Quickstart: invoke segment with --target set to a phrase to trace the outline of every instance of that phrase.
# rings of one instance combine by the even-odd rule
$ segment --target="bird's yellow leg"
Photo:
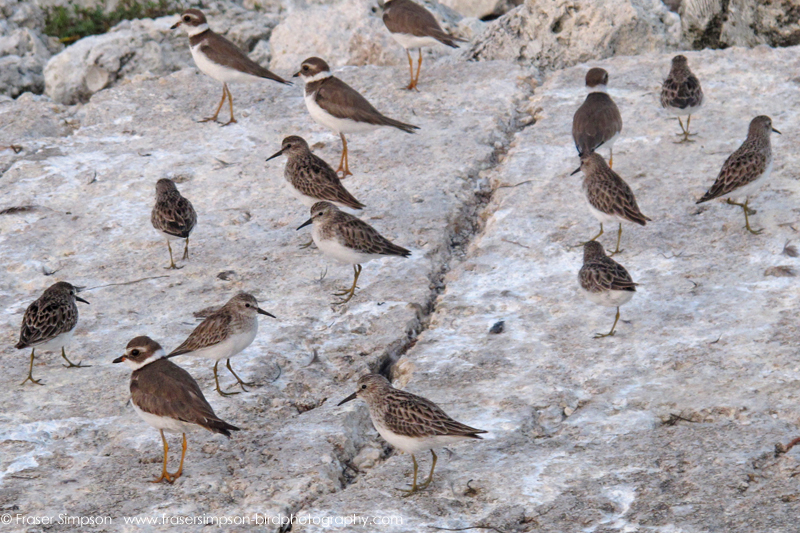
[[[415,493],[419,490],[417,483],[418,465],[416,461],[415,457],[412,453],[413,469],[413,480],[411,489],[397,489],[405,493],[403,497],[408,497]]]
[[[237,394],[240,392],[235,392],[227,393],[222,391],[220,387],[218,376],[218,366],[219,360],[215,362],[213,370],[215,381],[216,386],[216,390],[220,395],[225,397]]]
[[[222,97],[215,112],[213,116],[201,120],[200,122],[207,122],[211,121],[216,122],[217,118],[227,96],[226,86],[224,83],[223,88]]]
[[[34,356],[35,348],[32,348],[30,359],[29,373],[27,378],[20,384],[23,385],[28,381],[30,381],[35,384],[44,385],[40,380],[35,380],[32,376],[32,371],[34,360]]]
[[[617,307],[616,316],[615,315],[615,320],[609,333],[605,334],[595,334],[594,339],[600,338],[605,338],[603,337],[613,336],[615,333],[615,328],[619,319],[620,315],[619,307]]]
[[[437,461],[437,457],[432,448],[431,450],[432,458],[432,464],[429,476],[427,480],[422,484],[419,487],[420,490],[427,488],[430,484],[432,480],[435,467]]]
[[[224,85],[224,91],[226,91],[229,104],[230,114],[230,120],[226,123],[222,126],[226,126],[237,122],[234,117],[233,108],[232,95],[229,89],[225,83]]]
[[[354,265],[354,280],[352,285],[350,289],[344,290],[334,293],[334,296],[347,297],[341,300],[333,303],[335,305],[341,305],[349,301],[353,296],[356,288],[357,281],[362,270],[361,265]]]

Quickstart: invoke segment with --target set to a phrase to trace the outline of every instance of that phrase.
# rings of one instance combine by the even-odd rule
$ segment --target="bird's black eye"
[[[183,21],[186,22],[190,22],[191,18],[191,17],[187,15],[183,17]]]
[[[303,65],[302,70],[304,71],[308,71],[309,69],[310,68],[306,65]]]
[[[250,308],[251,306],[248,302],[247,304],[246,302],[245,307]]]
[[[131,355],[136,356],[137,356],[141,353],[140,352],[138,349],[134,349],[133,351],[132,349]]]
[[[362,390],[365,390],[367,387],[366,383],[365,385],[364,383],[361,387]]]

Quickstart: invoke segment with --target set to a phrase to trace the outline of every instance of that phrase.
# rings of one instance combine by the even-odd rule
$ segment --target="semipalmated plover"
[[[221,390],[218,378],[218,362],[226,358],[228,368],[246,393],[245,385],[253,385],[244,381],[233,371],[229,359],[246,349],[255,339],[258,329],[257,313],[275,318],[273,315],[259,308],[257,300],[249,293],[241,292],[232,298],[222,307],[204,319],[181,345],[169,354],[168,358],[183,355],[205,357],[216,361],[213,369],[217,392],[224,397],[239,393],[226,393]]]
[[[113,363],[124,362],[133,370],[130,383],[130,400],[138,416],[148,424],[160,431],[164,455],[161,475],[151,482],[158,483],[165,480],[171,484],[181,476],[187,447],[186,433],[198,428],[204,428],[214,433],[220,433],[230,438],[230,432],[241,429],[220,419],[209,405],[197,383],[188,372],[166,359],[164,351],[159,344],[146,336],[140,336],[131,340],[127,345],[125,354],[115,359]],[[168,445],[163,431],[183,434],[182,451],[179,469],[173,475],[167,471]]]
[[[663,82],[661,96],[661,106],[677,116],[682,130],[683,139],[678,143],[691,142],[689,136],[694,134],[689,134],[689,129],[691,117],[700,107],[703,101],[703,92],[699,81],[689,68],[686,56],[678,55],[672,59],[672,66],[667,79]],[[684,129],[680,116],[687,116],[687,123]]]
[[[377,374],[369,374],[359,378],[357,391],[340,402],[338,406],[357,398],[363,399],[367,404],[370,416],[374,426],[384,440],[393,446],[411,455],[413,464],[413,482],[410,490],[403,490],[407,496],[428,487],[432,480],[437,457],[432,448],[446,446],[465,439],[482,439],[479,435],[487,432],[458,422],[450,417],[434,403],[422,397],[394,388],[386,378]],[[430,449],[432,456],[432,463],[428,480],[417,486],[418,465],[414,455]]]
[[[422,60],[422,47],[435,45],[441,43],[453,48],[458,48],[457,42],[466,42],[466,40],[449,35],[444,31],[431,13],[422,6],[410,0],[390,0],[383,5],[383,21],[393,38],[406,50],[410,69],[410,84],[405,88],[409,90],[416,89],[419,78]],[[413,62],[409,50],[417,48],[419,52],[416,76],[414,76]]]
[[[643,226],[651,219],[641,213],[633,193],[627,183],[615,172],[609,167],[601,156],[593,151],[581,157],[581,166],[572,173],[583,172],[584,176],[582,188],[590,211],[600,222],[600,232],[590,240],[594,241],[603,234],[603,223],[619,222],[617,245],[612,255],[622,252],[619,248],[622,230],[622,222],[627,221],[639,224]]]
[[[187,260],[189,256],[188,251],[189,237],[196,223],[196,213],[190,201],[181,195],[172,180],[163,178],[156,183],[156,202],[151,213],[151,223],[158,232],[166,238],[170,257],[170,265],[167,269],[178,269],[174,262],[171,248],[170,240],[186,239],[183,260]]]
[[[305,84],[305,102],[310,115],[316,122],[329,128],[339,135],[344,145],[337,173],[341,171],[343,179],[350,175],[345,134],[371,131],[382,126],[390,126],[412,134],[418,127],[400,122],[383,115],[370,104],[362,95],[345,83],[332,75],[326,62],[316,57],[311,57],[303,62],[300,69],[293,77],[301,77]]]
[[[200,122],[216,121],[227,96],[230,110],[230,120],[224,126],[238,122],[234,119],[232,96],[227,84],[233,82],[249,82],[261,79],[268,79],[291,86],[291,83],[276,75],[252,60],[234,44],[220,35],[210,30],[205,16],[199,9],[188,9],[182,13],[179,21],[170,28],[174,29],[182,25],[189,37],[191,53],[196,64],[201,71],[212,78],[223,83],[223,90],[222,97],[214,115]]]
[[[608,72],[601,68],[592,68],[587,73],[585,79],[586,86],[590,91],[584,102],[576,112],[573,118],[572,135],[579,155],[590,153],[601,146],[610,150],[609,167],[613,167],[613,144],[620,133],[623,125],[618,107],[607,93]]]
[[[584,244],[584,254],[583,265],[579,273],[579,280],[581,288],[587,298],[594,303],[603,306],[617,308],[615,320],[609,333],[605,334],[595,334],[595,339],[614,335],[616,326],[620,316],[619,307],[630,301],[634,294],[636,285],[625,268],[611,258],[607,256],[601,244],[595,241],[590,241]]]
[[[346,303],[353,297],[357,282],[362,269],[361,264],[374,259],[386,256],[408,257],[411,252],[389,241],[368,224],[353,215],[341,211],[330,202],[317,202],[311,208],[311,218],[301,225],[298,230],[313,223],[312,238],[318,249],[325,255],[342,263],[354,265],[354,280],[351,288],[333,294],[344,298],[333,304],[340,305]]]
[[[74,364],[68,359],[65,353],[65,349],[72,337],[78,321],[79,316],[76,301],[88,304],[86,300],[77,296],[78,289],[67,282],[57,282],[44,291],[40,297],[28,306],[24,315],[20,331],[19,342],[14,346],[18,349],[31,348],[29,372],[28,376],[20,385],[30,381],[36,384],[43,385],[40,380],[35,380],[32,376],[32,370],[34,359],[34,354],[37,348],[41,351],[56,351],[60,348],[62,357],[68,363],[67,368],[91,366],[90,365]]]
[[[702,203],[717,198],[726,197],[728,204],[739,206],[743,209],[746,221],[746,229],[753,234],[759,234],[764,230],[753,230],[749,224],[749,214],[748,199],[766,180],[772,171],[773,159],[770,138],[772,132],[781,133],[775,129],[769,116],[758,116],[751,121],[746,139],[740,147],[727,158],[714,184],[696,204]],[[733,198],[744,198],[744,204],[733,201]]]
[[[341,207],[346,207],[354,209],[361,209],[365,206],[357,200],[345,189],[334,170],[322,159],[312,153],[307,143],[301,136],[290,136],[283,139],[281,150],[269,157],[267,161],[283,155],[287,156],[284,174],[292,192],[305,206],[310,207],[319,201],[327,201]]]

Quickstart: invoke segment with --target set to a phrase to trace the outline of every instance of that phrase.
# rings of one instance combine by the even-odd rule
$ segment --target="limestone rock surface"
[[[680,19],[659,0],[527,0],[524,4],[489,23],[485,31],[472,44],[465,54],[471,59],[499,59],[529,64],[543,70],[559,69],[592,60],[622,55],[637,55],[650,52],[661,52],[678,49],[680,41]]]
[[[685,46],[697,49],[708,48],[724,48],[732,46],[751,47],[766,43],[772,47],[800,45],[800,0],[768,0],[762,1],[740,0],[685,0],[680,7],[681,22]]]
[[[302,61],[311,56],[321,57],[333,66],[356,65],[408,65],[404,49],[394,41],[382,20],[382,14],[375,0],[343,0],[336,3],[316,6],[292,12],[274,29],[270,42],[272,53],[272,67],[276,69],[297,71]],[[437,19],[446,31],[463,38],[471,38],[476,22],[479,27],[481,22],[469,18],[465,23],[475,22],[460,32],[458,25],[462,17],[452,10],[433,1],[421,2]],[[427,57],[450,56],[454,55],[450,48],[442,45],[424,49]]]

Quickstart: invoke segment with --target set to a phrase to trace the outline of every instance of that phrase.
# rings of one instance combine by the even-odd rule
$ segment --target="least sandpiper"
[[[358,279],[362,269],[361,264],[374,259],[386,256],[408,257],[412,252],[392,243],[369,225],[351,214],[343,212],[329,202],[317,202],[311,208],[311,218],[301,225],[298,230],[313,223],[312,238],[318,249],[325,255],[342,263],[354,265],[354,280],[351,288],[334,294],[334,296],[345,297],[333,304],[340,305],[347,302],[353,297]]]
[[[386,378],[377,374],[369,374],[359,378],[357,391],[340,402],[338,406],[357,398],[361,398],[366,402],[373,425],[379,433],[389,444],[411,455],[413,464],[413,482],[410,490],[403,490],[408,496],[428,487],[432,480],[437,457],[432,448],[445,446],[466,439],[481,439],[480,434],[488,432],[462,424],[454,420],[434,403],[422,397],[394,388]],[[432,456],[432,463],[429,477],[423,484],[417,485],[418,465],[414,455],[430,449]]]
[[[409,63],[410,75],[410,82],[406,89],[411,90],[416,89],[419,78],[422,60],[422,47],[435,45],[441,43],[453,48],[458,48],[457,42],[465,42],[465,40],[447,34],[428,10],[410,0],[390,0],[383,5],[383,21],[393,38],[406,50]],[[413,62],[409,49],[418,49],[419,54],[416,77],[414,75]]]
[[[29,372],[28,376],[21,384],[31,381],[33,383],[43,385],[40,380],[35,380],[32,376],[32,369],[34,361],[34,355],[37,348],[44,351],[56,351],[60,348],[62,358],[68,363],[67,368],[87,366],[80,363],[74,364],[68,359],[65,353],[65,348],[71,340],[78,321],[79,316],[76,301],[88,304],[86,300],[77,296],[78,288],[66,282],[57,282],[44,291],[40,297],[28,306],[24,315],[20,331],[19,342],[14,346],[18,349],[31,348]]]
[[[678,143],[691,142],[689,131],[691,116],[701,107],[703,100],[703,91],[697,78],[688,67],[687,58],[682,55],[677,55],[672,60],[672,66],[667,79],[663,82],[661,96],[661,106],[677,116],[682,130],[683,139]],[[687,123],[685,129],[681,120],[680,116],[687,116]]]
[[[702,203],[716,198],[727,197],[726,203],[742,207],[746,221],[746,229],[753,234],[759,234],[764,230],[753,230],[749,224],[749,214],[754,214],[748,207],[749,198],[766,180],[772,171],[773,159],[770,138],[772,132],[781,133],[775,129],[769,116],[757,116],[750,123],[746,140],[735,152],[728,157],[713,185],[697,203]],[[744,198],[744,204],[733,201],[731,197]]]
[[[227,367],[236,379],[243,391],[248,392],[244,385],[253,386],[245,382],[232,369],[230,359],[248,347],[255,339],[258,329],[257,313],[275,318],[273,315],[259,308],[257,300],[249,293],[241,292],[232,298],[222,307],[204,319],[181,345],[166,356],[169,358],[181,355],[188,355],[208,358],[216,361],[213,369],[217,392],[224,397],[239,393],[226,393],[221,390],[218,378],[218,363],[225,358]]]
[[[300,69],[293,77],[301,77],[305,84],[305,102],[310,115],[316,122],[329,128],[339,135],[343,144],[343,150],[337,172],[342,172],[343,179],[350,175],[345,134],[371,131],[382,126],[391,126],[410,134],[419,128],[384,116],[367,101],[362,95],[345,83],[332,75],[326,62],[316,57],[311,57],[303,62]]]
[[[234,44],[225,38],[211,30],[203,13],[197,9],[188,9],[182,13],[179,21],[170,28],[174,29],[182,25],[189,37],[191,52],[196,65],[204,73],[214,79],[223,83],[223,90],[222,97],[214,115],[201,121],[215,121],[227,97],[230,109],[230,120],[224,126],[238,122],[234,119],[232,96],[227,84],[231,82],[249,82],[261,79],[268,79],[285,84],[291,85],[291,83],[271,72],[252,60]]]
[[[619,248],[622,231],[622,222],[627,221],[633,222],[643,226],[651,219],[642,214],[631,189],[606,163],[600,155],[592,152],[581,156],[581,166],[571,174],[582,171],[584,175],[583,189],[590,212],[600,221],[600,232],[590,240],[594,241],[603,234],[603,223],[619,222],[617,245],[612,255],[622,252]]]
[[[608,72],[601,68],[592,68],[587,73],[585,79],[586,86],[590,91],[584,102],[576,112],[573,118],[572,135],[579,155],[588,154],[601,147],[610,149],[609,167],[613,167],[613,145],[622,128],[622,119],[618,107],[607,93]]]
[[[616,326],[620,316],[619,307],[630,301],[634,294],[636,285],[625,268],[611,258],[607,256],[601,244],[595,241],[590,241],[584,244],[584,256],[583,265],[579,273],[579,279],[582,290],[588,299],[598,305],[617,308],[615,320],[610,332],[606,334],[596,334],[595,339],[614,335]]]
[[[334,170],[322,159],[312,153],[307,143],[301,136],[290,136],[283,139],[281,150],[269,157],[267,161],[283,155],[288,156],[284,172],[284,176],[294,194],[305,206],[310,207],[319,201],[327,201],[341,207],[348,207],[354,209],[361,209],[365,206],[357,200],[345,189]]]
[[[187,447],[186,433],[198,428],[204,428],[214,433],[220,433],[230,438],[230,431],[238,431],[239,428],[225,422],[216,415],[196,382],[188,372],[166,359],[164,351],[159,344],[146,336],[140,336],[131,340],[127,345],[125,354],[115,359],[113,363],[124,362],[133,370],[130,383],[130,398],[134,409],[141,419],[160,431],[163,445],[163,463],[161,475],[153,483],[164,481],[172,483],[182,475],[184,460]],[[163,431],[183,434],[182,451],[179,469],[173,475],[167,471],[168,445]]]
[[[165,268],[173,269],[182,268],[175,265],[170,244],[170,240],[186,239],[183,260],[187,260],[189,256],[188,250],[189,238],[197,220],[196,213],[190,201],[180,194],[172,180],[163,178],[156,183],[156,202],[151,214],[151,222],[154,228],[166,238],[170,257],[170,266]]]

